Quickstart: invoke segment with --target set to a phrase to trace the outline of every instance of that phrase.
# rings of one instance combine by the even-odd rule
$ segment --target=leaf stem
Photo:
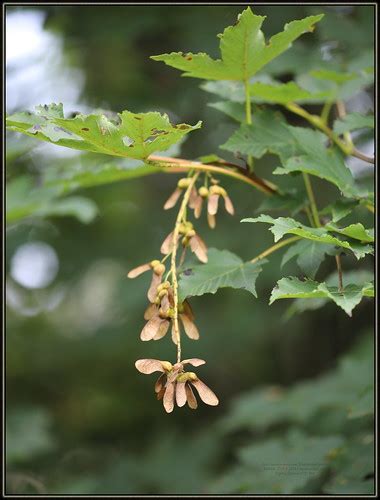
[[[173,235],[173,247],[171,255],[171,268],[170,268],[173,293],[173,318],[172,316],[174,335],[177,342],[177,363],[181,362],[181,341],[178,320],[178,288],[177,273],[176,260],[180,227],[185,213],[190,194],[197,179],[201,172],[196,172],[193,176],[189,185],[184,194],[176,220]]]
[[[277,243],[264,251],[249,262],[254,263],[255,263],[263,259],[267,256],[279,249],[285,246],[301,239],[301,237],[297,236],[293,236],[295,237],[292,237]]]
[[[328,125],[328,121],[331,109],[333,105],[333,102],[331,101],[326,101],[322,109],[321,115],[321,119],[325,125]]]
[[[171,253],[167,254],[162,258],[160,262],[163,263],[169,258],[171,254],[169,254]]]
[[[313,221],[312,215],[309,207],[307,206],[305,206],[305,211],[308,219],[311,226],[313,226],[314,222]]]
[[[245,103],[246,119],[246,123],[250,125],[252,124],[251,100],[250,91],[249,81],[248,79],[244,81],[245,89]]]
[[[251,102],[250,87],[249,80],[247,77],[244,82],[245,90],[245,106],[246,118],[246,122],[248,125],[252,125],[252,117]],[[253,172],[254,168],[254,160],[252,156],[248,154],[247,161],[248,165],[251,172]]]
[[[340,255],[337,255],[335,256],[338,274],[339,286],[338,285],[339,292],[343,293],[343,273],[341,264],[341,260]]]
[[[309,176],[307,173],[304,172],[302,173],[305,185],[309,200],[314,223],[316,227],[321,227],[318,210],[317,207],[311,183]]]

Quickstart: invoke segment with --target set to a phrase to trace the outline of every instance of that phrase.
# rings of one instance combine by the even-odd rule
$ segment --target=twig
[[[371,164],[375,164],[375,159],[374,157],[370,157],[359,151],[355,148],[354,148],[351,154],[351,156],[355,157],[364,161]]]
[[[263,179],[259,179],[256,175],[254,179],[252,178],[229,169],[209,164],[202,164],[201,162],[197,162],[184,159],[168,157],[164,157],[156,155],[152,155],[148,157],[148,162],[150,161],[157,164],[163,168],[165,172],[176,173],[185,172],[192,169],[199,171],[213,172],[214,173],[229,176],[242,181],[255,187],[255,188],[268,195],[279,194],[280,192],[277,186]]]
[[[374,158],[370,157],[359,151],[355,148],[350,132],[348,131],[343,134],[344,137],[347,143],[351,148],[351,152],[350,155],[373,165],[375,162]],[[339,118],[343,119],[347,114],[345,105],[343,101],[339,100],[336,103],[336,107]]]

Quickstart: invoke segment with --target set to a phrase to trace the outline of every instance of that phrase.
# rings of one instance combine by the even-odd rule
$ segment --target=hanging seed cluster
[[[197,409],[197,401],[193,388],[204,403],[214,406],[219,403],[217,396],[194,372],[187,372],[184,366],[189,364],[195,367],[205,364],[204,360],[197,358],[181,360],[181,330],[192,340],[199,340],[199,331],[194,322],[194,314],[188,299],[179,303],[178,294],[177,269],[184,261],[188,248],[203,264],[208,261],[206,244],[196,231],[193,224],[187,218],[187,207],[193,210],[196,220],[201,216],[203,204],[207,204],[207,219],[210,227],[215,228],[219,199],[223,198],[226,211],[230,214],[234,215],[234,207],[225,189],[219,186],[219,182],[206,172],[203,185],[197,188],[196,183],[200,173],[196,173],[178,181],[177,186],[164,205],[165,210],[173,208],[182,196],[182,200],[174,229],[167,236],[162,243],[160,250],[164,257],[139,266],[127,273],[130,279],[149,271],[153,274],[147,294],[149,303],[144,314],[145,324],[140,334],[140,340],[145,341],[162,339],[171,329],[171,338],[177,349],[177,361],[174,365],[168,361],[152,359],[139,359],[134,365],[143,374],[162,372],[155,385],[155,392],[158,400],[162,400],[164,408],[168,413],[173,411],[175,404],[180,407],[186,404],[192,409]],[[181,246],[182,251],[177,264],[177,251]],[[166,263],[171,257],[169,269]]]

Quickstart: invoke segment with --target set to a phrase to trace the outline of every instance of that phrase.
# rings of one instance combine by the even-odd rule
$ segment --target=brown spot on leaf
[[[154,135],[164,135],[168,134],[168,131],[163,130],[159,130],[155,128],[151,129],[151,134]]]
[[[83,131],[89,131],[89,128],[83,127],[85,128],[80,129]]]
[[[141,117],[134,116],[134,119],[139,120],[141,120]]]

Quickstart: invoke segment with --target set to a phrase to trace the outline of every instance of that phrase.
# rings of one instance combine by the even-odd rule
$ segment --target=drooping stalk
[[[306,189],[310,204],[310,206],[313,218],[314,224],[317,227],[321,227],[321,224],[319,219],[319,215],[314,195],[312,188],[311,182],[308,174],[303,172],[303,177]]]
[[[295,237],[292,237],[277,243],[273,245],[261,253],[250,261],[251,263],[255,263],[263,259],[267,256],[281,248],[301,239],[303,239],[302,238],[298,236],[293,236]]]
[[[248,124],[252,124],[251,99],[250,92],[249,80],[245,80],[245,103],[246,119],[246,123]]]
[[[183,220],[190,194],[198,177],[201,172],[196,172],[191,179],[191,181],[184,194],[176,220],[173,235],[173,246],[171,256],[171,266],[170,270],[173,293],[173,300],[174,304],[173,309],[173,315],[172,317],[174,334],[177,344],[177,362],[181,362],[181,343],[178,319],[178,292],[177,269],[176,261],[180,226]]]
[[[249,125],[253,124],[252,123],[252,119],[251,100],[250,91],[249,80],[247,77],[244,82],[245,90],[245,103],[246,123]],[[252,156],[248,154],[247,161],[248,165],[251,172],[253,172],[254,168],[254,160]]]

